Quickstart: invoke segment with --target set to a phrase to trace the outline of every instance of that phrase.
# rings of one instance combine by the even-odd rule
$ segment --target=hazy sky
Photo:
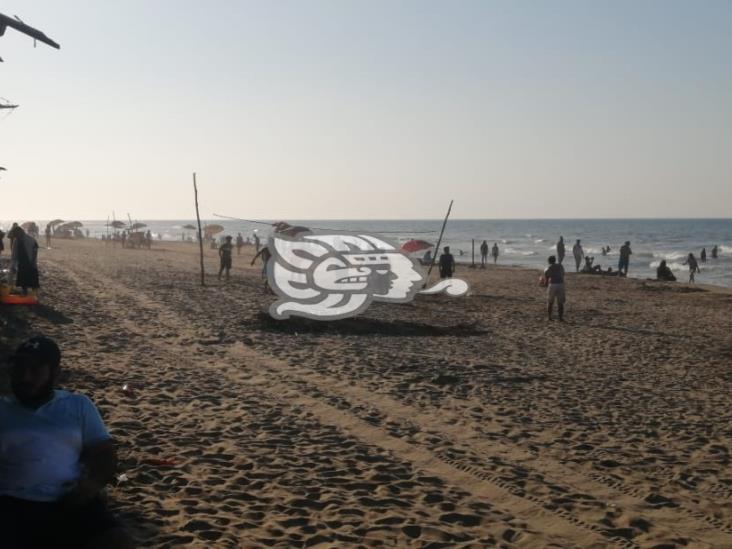
[[[198,172],[203,217],[214,212],[249,218],[436,218],[442,216],[450,198],[455,198],[455,218],[595,217],[731,217],[732,196],[732,1],[412,1],[193,1],[6,0],[0,12],[18,16],[62,44],[59,52],[9,29],[0,40],[0,97],[21,105],[12,115],[0,114],[0,185],[0,219],[103,219],[113,211],[139,219],[193,217],[191,172]]]

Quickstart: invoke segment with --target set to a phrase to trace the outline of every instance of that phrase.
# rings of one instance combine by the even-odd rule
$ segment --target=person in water
[[[563,236],[560,236],[558,241],[556,245],[557,257],[558,262],[561,266],[562,265],[565,255],[566,250],[565,249],[565,245],[564,241]]]
[[[711,251],[711,258],[713,259],[717,259],[718,257],[718,246],[716,245],[714,245]]]
[[[449,246],[445,246],[441,255],[439,259],[439,267],[440,275],[442,279],[451,278],[455,270],[455,261],[453,256],[450,252]]]
[[[552,321],[553,315],[553,307],[555,300],[557,303],[558,314],[560,322],[564,320],[564,306],[566,299],[564,280],[565,272],[563,266],[556,262],[556,257],[552,255],[548,259],[549,266],[545,270],[543,276],[547,286],[547,304],[548,320]]]
[[[666,260],[662,260],[659,265],[657,269],[657,280],[664,281],[676,281],[676,277],[668,266]]]
[[[695,283],[695,273],[700,272],[700,267],[699,269],[698,263],[693,253],[689,253],[687,258],[683,264],[688,265],[689,269],[689,284]]]
[[[706,249],[704,248],[702,248],[700,255],[701,264],[702,263],[706,263],[707,258]]]
[[[621,246],[619,254],[619,261],[618,270],[622,276],[627,276],[629,265],[629,258],[632,253],[630,246],[630,242],[626,241],[623,246]]]
[[[37,261],[38,245],[35,239],[29,235],[19,226],[15,226],[11,231],[12,246],[11,253],[11,268],[16,274],[16,286],[21,287],[24,295],[28,294],[28,288],[37,289],[39,286],[39,275],[37,265]]]

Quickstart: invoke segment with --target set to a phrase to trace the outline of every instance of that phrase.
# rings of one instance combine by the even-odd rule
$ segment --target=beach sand
[[[108,489],[111,503],[143,546],[254,547],[370,547],[391,546],[436,547],[732,547],[732,407],[732,294],[721,290],[604,277],[568,275],[567,323],[546,322],[544,290],[537,286],[538,272],[513,268],[461,269],[455,274],[470,280],[473,294],[465,298],[423,297],[404,305],[374,304],[362,317],[330,323],[296,320],[276,322],[265,314],[273,296],[263,293],[259,266],[248,267],[253,250],[235,259],[231,282],[217,282],[215,251],[207,250],[208,287],[199,287],[197,245],[156,242],[152,251],[115,249],[98,241],[55,241],[53,250],[41,250],[42,306],[1,310],[5,348],[29,333],[42,332],[59,340],[65,356],[63,386],[92,396],[120,447],[121,468],[127,479]]]

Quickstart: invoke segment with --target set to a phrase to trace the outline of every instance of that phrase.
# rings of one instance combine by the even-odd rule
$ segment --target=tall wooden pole
[[[451,200],[449,206],[447,213],[443,222],[440,234],[435,251],[433,255],[432,259],[427,275],[425,285],[429,280],[430,275],[435,263],[435,261],[439,252],[440,246],[447,221],[451,212],[451,209],[453,204],[453,200]]]
[[[476,267],[475,262],[475,239],[472,239],[472,261],[471,268],[475,268]]]
[[[202,234],[199,210],[198,199],[197,187],[196,180],[196,174],[194,171],[193,176],[194,195],[196,212],[198,229],[198,237],[200,253],[201,286],[205,286],[204,256]]]

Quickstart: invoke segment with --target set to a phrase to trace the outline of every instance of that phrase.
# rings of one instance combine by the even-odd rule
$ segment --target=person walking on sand
[[[236,239],[236,243],[237,255],[241,255],[241,249],[243,248],[244,244],[244,240],[240,232],[237,235]]]
[[[558,241],[556,245],[557,257],[557,258],[559,265],[562,265],[565,255],[565,245],[564,241],[563,236],[560,236]]]
[[[233,252],[232,237],[226,235],[224,243],[219,246],[218,251],[220,259],[220,267],[218,275],[219,281],[223,272],[225,271],[225,277],[227,281],[230,279],[230,271],[232,267],[232,254]]]
[[[699,269],[698,263],[693,253],[689,253],[687,259],[683,263],[683,265],[688,265],[689,269],[689,284],[695,283],[695,273],[700,271],[700,267]]]
[[[496,242],[495,241],[493,247],[492,245],[491,254],[496,265],[497,261],[499,254],[499,248]]]
[[[700,258],[702,263],[706,263],[707,257],[706,250],[707,249],[703,248],[700,254]]]
[[[565,272],[563,266],[556,262],[556,257],[552,255],[548,259],[548,267],[545,269],[543,278],[547,288],[547,304],[548,320],[552,321],[553,315],[553,307],[555,300],[557,303],[559,321],[563,321],[564,311],[564,306],[566,299],[564,280]]]
[[[575,260],[576,266],[576,272],[579,272],[581,263],[584,256],[584,252],[581,243],[580,239],[577,239],[572,251]]]
[[[455,270],[455,261],[453,256],[450,252],[449,246],[445,246],[441,255],[439,259],[439,270],[441,279],[451,278]]]
[[[39,275],[37,265],[38,244],[34,238],[29,235],[20,227],[16,226],[12,231],[11,268],[16,274],[16,286],[21,287],[24,295],[28,294],[28,288],[37,289],[39,286]]]
[[[621,276],[627,276],[628,272],[630,255],[632,255],[632,251],[630,247],[630,241],[626,241],[623,246],[621,246],[619,254],[619,260],[618,269]]]
[[[489,247],[486,240],[484,240],[481,245],[480,247],[481,259],[481,268],[485,268],[485,266],[488,260],[488,257]]]
[[[45,230],[46,247],[49,249],[51,248],[51,243],[52,233],[50,224],[47,224]]]

